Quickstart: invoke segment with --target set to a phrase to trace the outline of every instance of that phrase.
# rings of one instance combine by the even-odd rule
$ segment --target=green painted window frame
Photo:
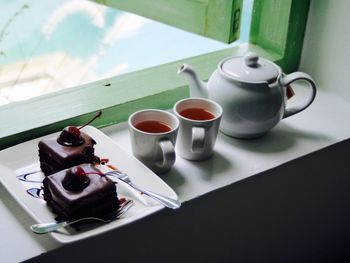
[[[232,48],[185,59],[107,79],[102,80],[67,90],[32,99],[24,102],[11,103],[0,108],[0,150],[22,142],[60,130],[69,125],[81,125],[99,110],[103,110],[102,116],[91,125],[99,128],[125,121],[132,112],[144,108],[152,108],[169,109],[178,100],[188,96],[188,88],[186,80],[176,74],[178,67],[183,63],[190,64],[195,67],[201,79],[208,79],[220,60],[229,56],[242,55],[248,51],[252,51],[279,64],[286,73],[296,70],[299,64],[310,0],[259,0],[254,2],[251,30],[249,43],[241,44]]]

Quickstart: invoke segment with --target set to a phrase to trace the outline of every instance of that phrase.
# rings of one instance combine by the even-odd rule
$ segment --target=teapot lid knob
[[[256,53],[252,52],[247,53],[244,57],[244,61],[247,66],[252,67],[257,67],[258,63],[259,57]]]

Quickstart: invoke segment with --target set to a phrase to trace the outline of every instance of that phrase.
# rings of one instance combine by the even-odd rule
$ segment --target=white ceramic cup
[[[174,146],[176,141],[179,124],[179,120],[171,113],[166,111],[154,109],[146,109],[134,113],[129,117],[128,122],[131,141],[132,151],[135,157],[137,158],[153,171],[158,174],[164,173],[170,170],[176,159]],[[168,129],[161,129],[163,128],[156,123],[160,123],[167,125]]]
[[[176,149],[180,156],[189,160],[205,160],[212,156],[214,151],[214,147],[216,140],[223,111],[220,105],[211,100],[202,98],[188,98],[179,101],[174,105],[173,110],[175,114],[180,120],[180,124]],[[207,118],[201,113],[198,119],[198,110],[196,115],[193,109],[199,109],[212,113],[212,118]],[[187,111],[193,111],[189,115],[184,113]]]

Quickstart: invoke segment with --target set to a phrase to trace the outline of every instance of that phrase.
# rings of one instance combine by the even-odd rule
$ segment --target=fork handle
[[[177,200],[170,198],[160,194],[154,193],[154,192],[142,189],[132,183],[129,183],[130,187],[131,186],[142,193],[157,200],[165,206],[170,208],[175,209],[179,208],[181,205],[181,203]]]
[[[61,228],[65,227],[70,224],[69,223],[68,221],[62,221],[64,222],[59,222],[43,223],[31,225],[31,227],[30,227],[32,231],[38,234],[43,234],[51,232]]]

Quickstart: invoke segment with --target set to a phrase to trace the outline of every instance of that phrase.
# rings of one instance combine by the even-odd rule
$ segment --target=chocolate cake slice
[[[52,138],[44,139],[39,142],[39,156],[41,169],[45,176],[52,174],[64,169],[72,167],[79,164],[99,162],[99,158],[94,155],[94,146],[96,143],[90,136],[80,130],[102,115],[102,111],[99,111],[92,119],[80,127],[68,126],[63,129],[57,138]]]
[[[80,139],[75,143],[66,143],[62,142],[62,132],[59,138],[55,137],[43,139],[39,142],[39,153],[40,167],[45,176],[49,175],[68,168],[84,163],[94,163],[98,158],[94,154],[94,145],[96,144],[95,140],[88,135],[83,132],[79,132]]]
[[[72,220],[90,216],[103,217],[113,212],[118,208],[120,203],[117,195],[116,184],[93,165],[89,164],[84,164],[72,167],[51,175],[44,178],[43,185],[44,195],[44,199],[53,212],[57,214],[60,220]]]

